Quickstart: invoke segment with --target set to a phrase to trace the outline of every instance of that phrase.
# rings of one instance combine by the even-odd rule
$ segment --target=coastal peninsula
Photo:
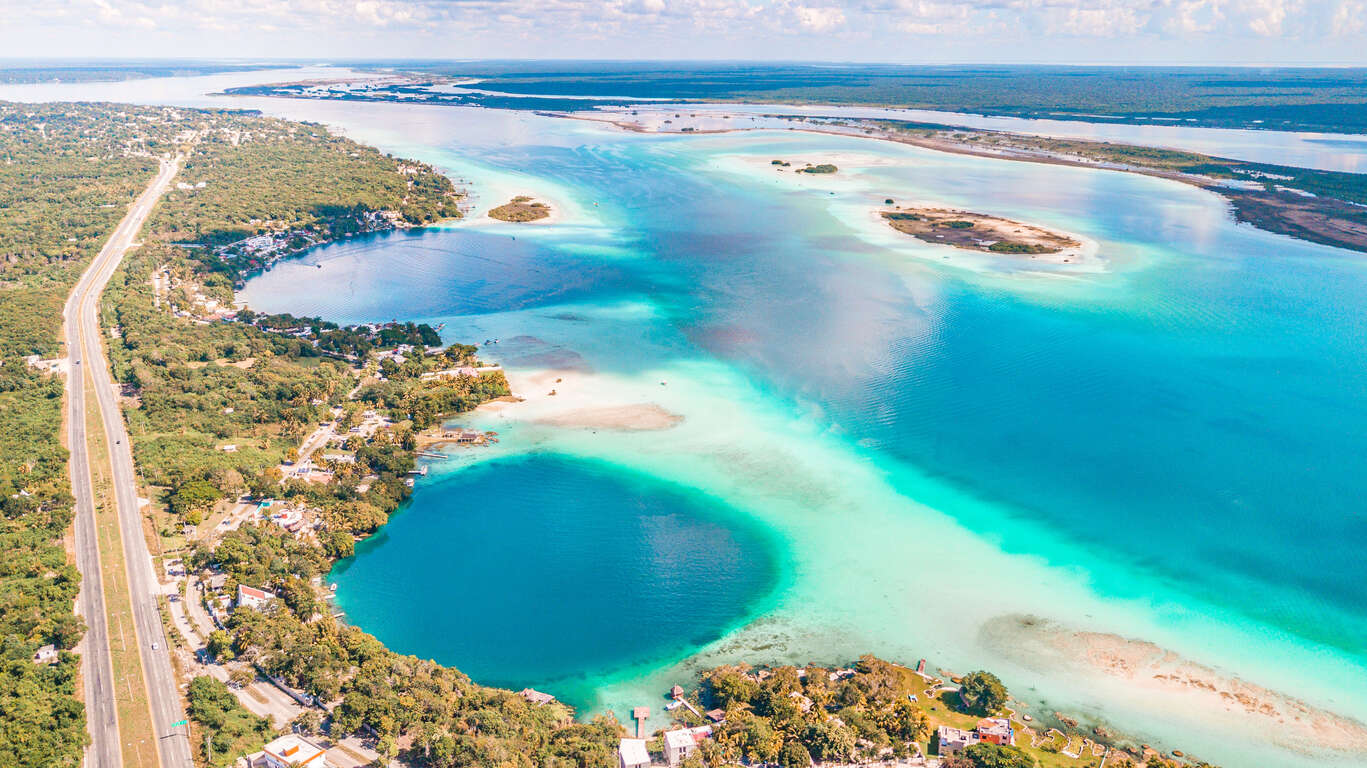
[[[104,311],[119,324],[108,348],[147,505],[155,572],[177,598],[166,609],[173,655],[181,660],[189,703],[189,740],[202,764],[218,766],[284,739],[381,765],[400,755],[412,765],[449,766],[442,756],[470,739],[464,722],[493,716],[497,733],[463,746],[479,763],[500,754],[523,754],[527,765],[555,764],[591,753],[591,765],[607,765],[616,742],[616,727],[573,721],[568,706],[477,684],[456,669],[393,653],[361,629],[339,622],[321,578],[407,500],[419,476],[420,433],[448,417],[510,393],[501,369],[480,363],[474,346],[443,343],[435,327],[396,320],[344,327],[320,318],[257,314],[237,304],[234,289],[249,274],[303,248],[367,231],[417,226],[459,216],[460,191],[428,165],[396,159],[314,126],[246,114],[182,110],[184,170],[147,225],[143,245],[127,255],[104,295]]]
[[[922,122],[858,118],[819,118],[774,114],[763,118],[791,124],[790,130],[891,141],[943,152],[1011,161],[1083,167],[1140,174],[1177,181],[1211,191],[1228,201],[1235,219],[1262,230],[1320,244],[1367,253],[1367,175],[1231,159],[1194,152],[1093,140],[1060,138]],[[633,132],[662,132],[647,127],[642,116],[631,122],[615,111],[596,116],[580,112],[561,112],[558,117],[607,123]],[[738,127],[729,131],[755,130]]]
[[[548,204],[523,195],[513,197],[509,202],[488,211],[488,216],[501,221],[515,223],[528,223],[546,219],[551,215],[552,209]]]
[[[1062,262],[1069,263],[1067,252],[1081,248],[1082,243],[1068,236],[1039,227],[985,214],[952,209],[925,207],[897,207],[878,214],[895,229],[928,243],[951,246],[957,248],[997,254],[1014,254],[1031,256],[1054,255]]]

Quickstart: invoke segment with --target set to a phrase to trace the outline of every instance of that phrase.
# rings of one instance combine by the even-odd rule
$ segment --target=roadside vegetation
[[[63,547],[73,514],[62,423],[63,380],[59,368],[35,367],[26,357],[52,360],[61,354],[61,310],[67,294],[136,196],[157,173],[156,155],[169,150],[196,124],[175,111],[161,108],[80,104],[0,104],[0,266],[0,435],[0,549],[4,554],[0,575],[0,652],[7,673],[0,680],[0,712],[6,713],[0,733],[0,766],[79,766],[87,738],[84,708],[75,691],[80,659],[70,652],[85,633],[84,623],[73,612],[81,578]],[[54,663],[33,663],[38,648],[51,644],[59,651]]]
[[[211,247],[265,232],[308,230],[329,238],[348,231],[345,222],[405,205],[404,220],[424,221],[449,212],[450,188],[410,184],[416,165],[393,160],[315,129],[256,131],[245,117],[239,142],[250,136],[267,146],[247,150],[231,142],[200,144],[177,193],[163,200],[150,226],[147,245],[128,258],[106,294],[106,318],[120,331],[111,344],[117,379],[125,385],[125,404],[139,470],[168,510],[185,523],[196,523],[212,507],[246,493],[308,506],[317,525],[298,535],[270,523],[249,524],[200,541],[188,559],[191,567],[223,573],[231,590],[239,584],[271,590],[280,599],[260,610],[241,608],[208,641],[206,653],[223,660],[244,660],[330,706],[327,726],[334,737],[359,731],[375,735],[380,756],[398,754],[421,765],[608,766],[614,762],[619,726],[611,721],[574,725],[563,705],[538,706],[509,691],[478,686],[457,670],[393,653],[368,634],[335,621],[318,583],[335,560],[352,554],[356,540],[377,530],[411,493],[406,476],[414,467],[415,431],[509,391],[500,370],[451,377],[440,372],[478,364],[472,345],[442,346],[434,329],[401,323],[380,328],[342,328],[321,319],[250,313],[209,319],[171,308],[190,305],[193,293],[225,303],[242,271],[235,253]],[[255,721],[233,709],[220,686],[200,678],[192,689],[192,715],[215,750],[238,750],[265,738]],[[347,462],[332,462],[330,483],[313,483],[280,474],[304,436],[320,422],[334,420],[344,435]],[[366,407],[388,415],[387,427],[365,434],[348,433]],[[272,167],[269,191],[238,179],[259,180],[262,164]],[[398,347],[405,353],[368,362],[371,352]],[[335,175],[351,180],[323,187],[310,181]],[[175,287],[158,295],[154,275]]]
[[[243,707],[236,696],[225,683],[207,675],[202,675],[191,680],[187,690],[188,717],[208,739],[194,739],[197,758],[205,765],[224,768],[235,765],[241,755],[256,751],[272,737],[274,731],[267,719],[252,714]]]

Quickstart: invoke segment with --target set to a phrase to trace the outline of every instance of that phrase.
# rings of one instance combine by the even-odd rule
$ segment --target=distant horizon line
[[[714,65],[737,64],[774,66],[948,68],[980,67],[1082,69],[1160,69],[1183,70],[1237,69],[1333,69],[1338,70],[1367,69],[1367,63],[1299,62],[1146,63],[1116,62],[1061,63],[1046,61],[991,62],[987,61],[922,62],[862,61],[856,60],[709,58],[589,58],[567,57],[545,58],[492,57],[478,58],[410,57],[204,57],[174,56],[156,57],[106,56],[96,57],[47,56],[43,57],[0,57],[0,68],[14,68],[26,65],[63,65],[67,66],[100,64],[127,65],[169,63],[230,63],[244,65],[334,66],[339,64],[468,63],[516,63],[635,64]]]

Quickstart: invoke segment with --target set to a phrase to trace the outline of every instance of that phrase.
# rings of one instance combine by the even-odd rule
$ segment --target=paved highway
[[[83,578],[79,605],[89,628],[84,643],[84,669],[88,725],[93,742],[86,755],[86,768],[118,768],[122,765],[115,696],[94,517],[94,501],[87,444],[85,378],[90,375],[96,396],[94,405],[101,418],[110,453],[120,530],[136,630],[162,768],[194,768],[184,727],[172,729],[172,723],[185,718],[157,602],[157,580],[144,536],[129,442],[103,346],[99,318],[100,297],[105,285],[178,169],[179,160],[163,161],[158,175],[137,200],[76,285],[64,308],[64,330],[70,366],[67,382],[68,426],[73,492],[76,499],[75,543],[78,566]]]

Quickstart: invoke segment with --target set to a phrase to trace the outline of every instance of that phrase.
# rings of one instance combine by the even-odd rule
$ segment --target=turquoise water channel
[[[233,100],[233,104],[327,123],[393,153],[421,158],[473,183],[476,211],[466,224],[328,245],[251,281],[243,296],[256,308],[355,322],[402,318],[444,324],[448,341],[485,342],[482,356],[505,365],[524,402],[478,412],[460,422],[500,433],[500,443],[433,462],[411,505],[333,574],[347,616],[398,650],[451,662],[484,682],[546,689],[589,713],[655,704],[666,687],[716,662],[846,661],[864,651],[961,672],[988,667],[1037,715],[1060,711],[1228,766],[1362,765],[1367,759],[1367,511],[1367,314],[1364,257],[1235,225],[1220,197],[1179,184],[1120,173],[961,157],[862,139],[781,131],[661,137],[524,113],[376,104]],[[871,214],[887,198],[965,208],[1065,230],[1090,244],[1089,258],[1066,266],[981,258],[900,237]],[[523,192],[551,201],[563,216],[549,226],[491,224],[479,212]],[[803,180],[769,166],[774,159],[839,165],[833,177]],[[1271,703],[1274,717],[1249,711],[1201,685]]]

